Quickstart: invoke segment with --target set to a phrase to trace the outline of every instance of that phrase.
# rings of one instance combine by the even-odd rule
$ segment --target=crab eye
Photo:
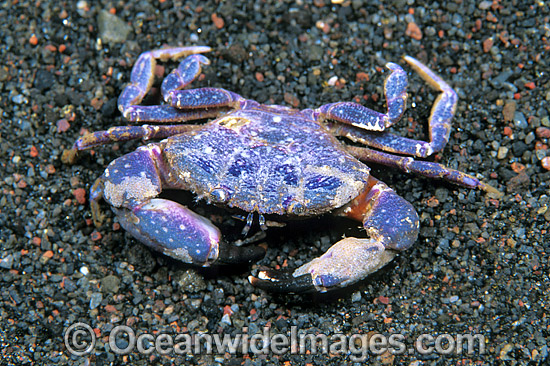
[[[214,188],[210,193],[211,196],[213,201],[220,202],[226,202],[229,200],[230,196],[228,190],[222,187],[218,188]]]
[[[295,214],[301,214],[305,212],[305,206],[291,195],[287,196],[286,196],[282,203],[283,207],[288,213]]]
[[[289,212],[297,214],[301,214],[305,212],[306,209],[302,203],[295,201],[290,205],[289,210]]]

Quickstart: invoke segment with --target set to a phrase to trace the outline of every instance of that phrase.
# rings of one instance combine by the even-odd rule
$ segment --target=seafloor
[[[0,119],[1,194],[0,201],[0,365],[87,365],[122,364],[327,365],[354,364],[364,357],[369,364],[401,365],[538,364],[549,362],[550,304],[549,255],[550,107],[550,9],[545,1],[456,1],[427,3],[411,0],[393,2],[346,0],[225,2],[221,1],[5,1],[0,3]],[[167,45],[207,45],[216,50],[209,55],[211,62],[199,84],[222,87],[261,102],[305,108],[338,101],[358,101],[371,108],[384,111],[383,85],[386,61],[400,62],[405,53],[426,62],[455,88],[460,97],[449,145],[431,159],[477,176],[505,193],[501,198],[376,166],[371,171],[413,204],[422,219],[418,243],[378,273],[347,289],[323,295],[276,295],[251,287],[246,277],[261,266],[292,268],[324,251],[354,225],[326,217],[269,229],[263,243],[268,249],[266,257],[257,264],[205,269],[184,265],[143,247],[121,229],[107,206],[101,206],[107,217],[102,227],[95,228],[91,221],[88,190],[110,160],[134,149],[139,143],[119,143],[82,153],[74,166],[61,163],[62,154],[82,133],[126,124],[116,107],[116,99],[129,78],[131,67],[141,52]],[[250,351],[208,353],[203,349],[181,355],[169,347],[149,348],[160,333],[175,336],[262,334],[298,335],[341,337],[349,343],[342,349],[269,348],[266,354]],[[407,113],[393,131],[412,138],[428,138],[426,124],[436,94],[411,72]],[[149,342],[140,342],[150,353],[134,349],[125,355],[115,354],[108,335],[119,325],[129,326],[137,334],[149,334]],[[64,338],[84,345],[88,338],[64,333],[67,328],[79,321],[90,326],[96,338],[95,347],[85,356],[72,355]],[[230,241],[238,239],[243,222],[199,203],[196,209],[220,225]],[[459,336],[476,335],[482,340],[469,353],[466,345],[457,347]],[[404,342],[402,348],[378,346],[393,335]],[[176,65],[166,62],[155,71],[161,75]],[[114,347],[125,348],[131,339],[119,338]],[[413,345],[422,339],[425,351]]]

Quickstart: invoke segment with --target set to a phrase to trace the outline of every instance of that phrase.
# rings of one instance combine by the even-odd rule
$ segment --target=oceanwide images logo
[[[485,337],[480,334],[470,334],[458,335],[442,334],[435,336],[424,333],[411,342],[402,334],[353,334],[347,335],[339,333],[329,335],[321,333],[306,333],[299,331],[295,325],[291,327],[290,333],[270,333],[270,327],[264,327],[262,333],[248,334],[248,328],[243,326],[242,333],[237,334],[179,333],[159,333],[135,332],[130,326],[118,325],[111,330],[108,336],[108,343],[110,351],[116,354],[123,355],[135,352],[147,355],[154,353],[161,355],[178,354],[246,354],[326,354],[347,356],[354,362],[365,360],[369,354],[378,355],[388,352],[395,354],[437,354],[441,355],[454,354],[483,354],[485,350]],[[84,356],[93,352],[97,340],[95,331],[87,324],[79,322],[68,327],[64,334],[64,342],[69,353],[75,356]]]

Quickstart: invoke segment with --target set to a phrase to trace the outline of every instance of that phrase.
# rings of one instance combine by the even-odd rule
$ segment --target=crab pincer
[[[230,246],[223,242],[220,230],[207,219],[195,213],[177,202],[157,197],[163,188],[170,187],[171,177],[165,167],[159,147],[154,145],[140,147],[134,152],[119,158],[110,163],[103,174],[94,185],[91,196],[94,220],[98,215],[97,203],[101,198],[108,202],[117,216],[119,222],[124,229],[141,242],[153,249],[183,262],[207,266],[213,263],[231,263],[258,260],[266,254],[262,247],[242,247]]]
[[[322,255],[301,266],[292,272],[271,270],[260,271],[256,277],[250,275],[249,280],[253,285],[273,291],[294,292],[306,292],[310,290],[321,292],[340,287],[344,287],[363,279],[391,261],[399,251],[405,250],[412,246],[417,239],[419,228],[419,221],[418,216],[411,204],[399,196],[388,186],[370,176],[363,192],[349,203],[335,211],[336,215],[344,216],[361,222],[367,234],[367,238],[347,237],[334,244]]]

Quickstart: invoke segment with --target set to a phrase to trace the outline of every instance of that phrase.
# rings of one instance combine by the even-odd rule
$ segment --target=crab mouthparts
[[[250,212],[246,217],[246,223],[244,227],[243,228],[241,233],[243,237],[246,237],[248,233],[254,222],[254,212]],[[262,231],[266,231],[267,229],[266,220],[263,214],[259,214],[258,221],[260,227]],[[244,220],[244,216],[238,215],[239,216],[234,216],[239,219]]]

